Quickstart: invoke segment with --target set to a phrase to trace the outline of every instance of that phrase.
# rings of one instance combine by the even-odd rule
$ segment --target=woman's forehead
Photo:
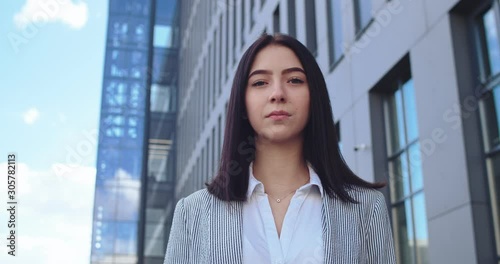
[[[302,68],[300,61],[294,52],[289,48],[284,46],[278,45],[268,45],[258,52],[252,65],[251,71],[259,69],[265,70],[282,69],[290,68],[295,67]]]

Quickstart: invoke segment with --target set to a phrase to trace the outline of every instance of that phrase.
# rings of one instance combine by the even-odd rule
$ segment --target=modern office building
[[[183,0],[180,12],[179,81],[179,103],[177,125],[177,155],[175,196],[176,200],[204,187],[203,183],[214,174],[220,155],[227,105],[232,79],[239,59],[247,47],[263,32],[282,32],[295,36],[308,47],[315,56],[326,77],[336,123],[341,133],[342,151],[349,165],[363,178],[370,181],[386,181],[389,185],[383,189],[390,213],[399,263],[464,263],[500,263],[500,223],[498,197],[500,193],[500,32],[500,0],[390,0]]]
[[[178,46],[178,9],[176,0],[110,0],[102,96],[93,222],[91,253],[91,263],[124,264],[162,264],[170,227],[175,201],[173,195],[175,176],[175,131],[177,104]]]

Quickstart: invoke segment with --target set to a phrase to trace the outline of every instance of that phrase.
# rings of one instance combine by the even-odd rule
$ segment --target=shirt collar
[[[255,190],[262,191],[263,193],[263,187],[264,189],[262,182],[261,182],[254,177],[253,172],[253,161],[252,161],[249,166],[249,182],[247,192],[247,199],[250,199]],[[321,193],[321,197],[323,197],[324,193],[320,178],[319,177],[312,167],[308,161],[307,164],[309,170],[310,180],[308,184],[316,185]]]

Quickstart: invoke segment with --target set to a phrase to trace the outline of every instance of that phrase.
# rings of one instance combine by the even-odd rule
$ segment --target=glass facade
[[[500,263],[500,206],[499,202],[500,196],[500,36],[500,5],[498,1],[494,1],[491,7],[479,15],[476,19],[476,26],[478,49],[479,66],[481,78],[481,84],[483,88],[480,103],[480,113],[487,170],[492,214],[495,232],[497,257],[498,263]]]
[[[172,214],[175,155],[171,152],[173,148],[177,95],[177,58],[176,45],[177,41],[176,0],[129,0],[125,1],[111,0],[109,4],[109,12],[102,96],[93,221],[91,253],[91,263],[162,263]]]
[[[428,237],[423,178],[418,133],[415,96],[412,78],[399,79],[393,90],[385,99],[384,106],[388,160],[388,166],[390,178],[390,200],[392,215],[394,237],[398,263],[412,264],[421,264],[428,263]]]

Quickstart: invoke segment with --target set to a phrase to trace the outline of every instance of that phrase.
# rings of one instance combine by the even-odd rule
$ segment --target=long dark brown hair
[[[353,187],[380,188],[386,184],[380,183],[369,183],[357,176],[347,165],[340,152],[330,101],[324,77],[314,57],[305,46],[293,37],[282,34],[269,35],[264,33],[249,47],[240,60],[232,85],[228,106],[223,146],[218,169],[214,178],[206,185],[209,192],[220,199],[226,201],[245,201],[248,184],[249,174],[248,167],[255,157],[255,133],[249,121],[246,113],[245,96],[249,72],[256,56],[260,50],[269,45],[279,45],[290,48],[299,59],[305,71],[310,93],[310,100],[309,119],[304,129],[303,155],[318,175],[320,179],[325,193],[331,197],[335,197],[344,202],[358,203],[349,195],[348,189]]]

